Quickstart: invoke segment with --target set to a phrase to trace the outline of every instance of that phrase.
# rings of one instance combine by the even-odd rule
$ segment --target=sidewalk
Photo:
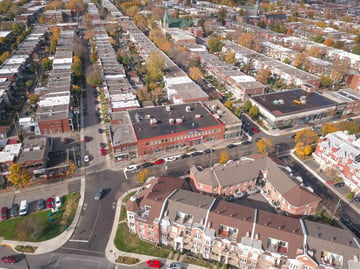
[[[16,251],[15,247],[20,245],[23,246],[29,246],[36,247],[35,253],[25,253],[28,255],[36,255],[43,254],[55,251],[63,245],[70,239],[73,234],[78,222],[83,205],[84,201],[85,191],[85,178],[82,176],[81,181],[80,198],[78,206],[72,223],[70,226],[68,231],[65,231],[56,237],[48,240],[47,241],[37,242],[16,241],[10,240],[0,240],[0,245],[4,245],[10,247],[15,251],[19,253],[21,252]]]

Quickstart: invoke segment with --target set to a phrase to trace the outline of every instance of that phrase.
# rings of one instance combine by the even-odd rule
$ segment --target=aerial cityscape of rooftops
[[[258,0],[1,0],[0,8],[0,268],[62,269],[157,268],[170,269],[235,268],[246,269],[360,269],[360,0],[298,0],[292,1]]]

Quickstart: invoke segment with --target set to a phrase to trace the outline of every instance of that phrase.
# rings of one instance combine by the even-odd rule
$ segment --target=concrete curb
[[[38,255],[47,253],[52,252],[58,249],[66,243],[72,236],[76,228],[77,223],[80,217],[80,214],[83,206],[85,193],[85,178],[82,176],[81,181],[80,197],[78,206],[73,220],[69,228],[69,231],[65,231],[59,235],[51,239],[45,241],[39,242],[13,241],[15,240],[4,240],[0,242],[0,245],[4,245],[12,248],[16,253],[21,253],[14,248],[19,245],[37,247],[34,253],[25,253],[28,255]]]

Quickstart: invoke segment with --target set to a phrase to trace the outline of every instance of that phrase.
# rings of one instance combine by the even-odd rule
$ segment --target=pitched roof
[[[298,186],[295,186],[283,195],[283,196],[291,205],[299,207],[308,204],[312,203],[316,201],[320,201],[322,199],[313,193],[305,189]]]

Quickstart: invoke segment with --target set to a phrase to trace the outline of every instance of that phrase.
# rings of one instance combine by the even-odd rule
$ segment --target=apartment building
[[[173,248],[182,252],[187,251],[206,259],[231,265],[238,268],[269,268],[273,267],[294,269],[329,268],[344,268],[355,269],[359,264],[359,243],[350,231],[334,227],[293,218],[243,206],[239,204],[226,202],[207,195],[191,192],[183,189],[184,182],[181,178],[167,177],[159,177],[150,180],[135,193],[125,205],[128,225],[130,232],[135,233],[143,240]]]
[[[324,137],[320,137],[319,141],[313,156],[314,160],[318,162],[321,170],[332,169],[341,177],[342,177],[345,183],[350,189],[356,193],[360,193],[360,139],[354,135],[350,135],[347,131],[337,131],[339,132],[329,133]]]

